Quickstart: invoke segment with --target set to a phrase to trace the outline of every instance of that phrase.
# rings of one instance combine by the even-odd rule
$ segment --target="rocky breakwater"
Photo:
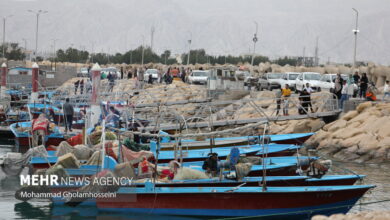
[[[356,110],[348,112],[335,121],[326,125],[308,140],[305,144],[308,148],[315,148],[321,152],[333,157],[345,161],[366,162],[385,162],[390,161],[390,103],[379,103],[365,102],[357,106]]]
[[[274,91],[252,91],[250,95],[246,96],[222,109],[213,115],[214,116],[213,120],[222,120],[226,119],[233,120],[238,120],[256,118],[275,117],[277,105],[276,104]],[[290,120],[271,122],[268,131],[269,134],[281,134],[298,133],[315,132],[321,129],[326,124],[319,118],[306,118],[308,119],[294,120]],[[325,111],[323,105],[324,101],[319,99],[331,99],[332,95],[327,92],[321,92],[312,96],[312,102],[314,111],[317,112]],[[289,115],[298,115],[298,96],[295,95],[290,98],[289,107]],[[232,134],[240,136],[252,134],[256,135],[263,132],[263,126],[256,128],[244,129]],[[248,100],[252,99],[255,105],[262,109],[262,113],[254,108],[252,104]],[[283,115],[282,109],[279,110],[279,115]],[[220,128],[216,130],[222,130],[225,128]]]
[[[390,218],[390,212],[388,211],[371,211],[369,212],[363,212],[347,214],[335,214],[328,217],[329,216],[318,215],[313,217],[312,220],[389,220]]]

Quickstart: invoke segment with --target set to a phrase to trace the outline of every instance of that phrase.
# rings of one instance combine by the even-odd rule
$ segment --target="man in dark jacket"
[[[206,159],[203,164],[202,169],[206,170],[206,173],[210,173],[212,176],[216,176],[218,169],[218,154],[216,153],[209,153],[209,158]]]
[[[66,101],[64,105],[63,106],[63,110],[66,126],[65,125],[65,130],[66,132],[69,128],[69,131],[72,131],[72,126],[74,110],[73,106],[69,103],[69,98],[66,98]]]

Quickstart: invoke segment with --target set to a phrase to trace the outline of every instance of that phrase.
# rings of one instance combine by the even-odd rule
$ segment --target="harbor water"
[[[0,198],[0,219],[111,219],[114,217],[117,219],[194,219],[196,218],[166,216],[144,215],[126,214],[120,215],[121,214],[105,213],[100,212],[94,207],[78,207],[54,206],[47,200],[35,200],[27,202],[22,202],[14,198],[15,191],[20,187],[20,181],[18,177],[6,177],[4,173],[0,172]],[[333,171],[350,170],[359,174],[367,175],[363,182],[365,184],[373,184],[377,186],[363,197],[350,212],[355,212],[373,210],[387,210],[390,206],[390,177],[390,164],[368,164],[346,163],[334,162]],[[0,154],[8,151],[11,149],[1,148]],[[373,202],[388,200],[388,202],[381,202],[375,203]],[[27,173],[28,170],[23,171]]]

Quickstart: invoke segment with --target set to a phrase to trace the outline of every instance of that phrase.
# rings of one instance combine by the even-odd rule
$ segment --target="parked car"
[[[315,91],[321,91],[321,88],[319,87],[321,76],[321,74],[320,73],[312,72],[302,72],[304,73],[300,73],[298,77],[296,79],[296,85],[295,87],[297,92],[303,91],[303,90],[306,86],[307,83],[309,83],[311,88]]]
[[[286,83],[287,84],[289,85],[290,89],[295,90],[296,84],[296,79],[299,75],[301,73],[297,72],[286,72],[283,77],[284,81],[282,85],[282,87],[284,87]]]
[[[144,81],[148,82],[150,76],[151,78],[152,76],[152,80],[154,81],[157,81],[158,79],[158,70],[156,69],[147,69],[145,72],[144,77]]]
[[[210,75],[209,71],[199,70],[193,70],[191,74],[188,77],[188,82],[191,84],[207,84],[207,81]]]
[[[334,83],[337,76],[337,74],[326,74],[322,75],[320,80],[319,87],[323,90],[332,92],[333,88],[334,90],[335,83]],[[348,80],[348,76],[344,74],[341,74],[342,79],[344,80]]]
[[[80,68],[80,70],[78,74],[76,75],[79,77],[89,77],[89,73],[88,68]]]
[[[258,79],[250,74],[250,72],[248,71],[237,70],[235,73],[236,76],[239,80],[243,80],[244,82],[244,86],[246,86],[255,87]]]
[[[257,87],[257,91],[258,90],[262,91],[263,89],[267,89],[271,91],[274,89],[275,89],[282,85],[284,81],[283,78],[284,73],[266,73],[258,79]]]
[[[121,74],[120,71],[116,70],[118,69],[114,67],[110,67],[106,68],[102,68],[101,72],[102,76],[102,79],[106,78],[110,73],[113,74],[116,79],[119,78],[120,78]]]

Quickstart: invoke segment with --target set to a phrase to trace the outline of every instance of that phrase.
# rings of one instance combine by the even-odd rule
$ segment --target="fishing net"
[[[101,141],[102,131],[97,131],[93,132],[90,136],[89,134],[89,140],[91,140],[92,145],[96,145],[100,143]],[[117,138],[115,134],[111,132],[105,132],[106,136],[105,135],[106,140],[116,140]]]
[[[86,165],[101,165],[101,160],[100,151],[95,151],[86,163]]]
[[[68,142],[64,141],[62,141],[58,147],[56,152],[56,156],[59,157],[64,155],[68,153],[72,153],[73,152],[73,148]]]
[[[78,160],[88,160],[90,158],[94,151],[90,148],[84,145],[76,145],[75,147],[74,145],[73,153]]]
[[[131,179],[131,178],[135,179],[136,177],[136,176],[133,165],[129,162],[124,162],[126,163],[121,163],[116,165],[114,171],[115,175],[118,177],[126,177]]]
[[[151,149],[150,148],[148,145],[139,144],[135,142],[129,138],[127,138],[123,141],[123,145],[127,147],[129,149],[136,152],[143,150],[147,151]]]
[[[42,145],[32,148],[31,148],[24,154],[9,152],[5,155],[3,162],[1,165],[1,167],[4,173],[9,176],[16,176],[20,174],[24,167],[28,165],[31,158],[32,157],[47,157],[48,155],[46,150],[44,146]]]
[[[250,163],[239,163],[235,165],[236,173],[236,178],[238,181],[243,179],[244,177],[248,175],[251,170],[252,164]]]
[[[179,168],[177,174],[175,174],[174,179],[175,180],[179,180],[196,179],[207,179],[209,178],[204,172],[197,170],[185,167]]]
[[[68,153],[64,155],[59,157],[57,161],[56,165],[60,165],[64,168],[79,168],[80,166],[80,164],[76,157],[71,153]]]
[[[261,165],[262,161],[261,157],[252,156],[249,156],[245,157],[240,157],[239,162],[240,163],[250,163],[254,165]]]
[[[62,165],[55,165],[46,170],[45,174],[50,176],[53,175],[58,176],[59,179],[64,178],[70,177],[69,176],[68,174]]]
[[[66,205],[71,206],[76,206],[82,202],[88,199],[93,198],[91,197],[85,196],[82,194],[89,193],[86,195],[90,195],[94,193],[102,193],[115,192],[119,189],[120,185],[115,182],[113,183],[115,184],[100,184],[100,179],[106,180],[116,178],[116,175],[112,172],[108,170],[104,170],[94,175],[91,179],[90,184],[87,185],[82,187],[77,190],[82,196],[78,197],[77,196],[73,196],[68,198],[64,198],[67,200]]]

